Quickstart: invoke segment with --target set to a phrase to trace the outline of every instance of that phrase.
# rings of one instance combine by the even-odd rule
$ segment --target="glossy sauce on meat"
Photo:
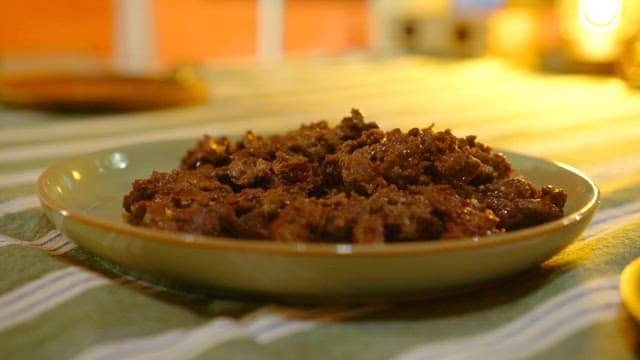
[[[435,132],[432,126],[403,133],[398,129],[385,132],[374,123],[365,121],[360,112],[353,111],[334,128],[322,121],[280,135],[260,136],[250,131],[239,141],[233,142],[225,137],[215,138],[205,135],[184,155],[179,168],[169,173],[154,172],[148,179],[135,180],[131,192],[124,197],[125,218],[130,224],[214,236],[267,239],[286,242],[329,242],[370,243],[446,239],[494,234],[539,224],[562,217],[567,195],[563,190],[549,186],[537,188],[523,178],[512,176],[512,167],[504,156],[477,141],[474,135],[459,139],[448,130]]]

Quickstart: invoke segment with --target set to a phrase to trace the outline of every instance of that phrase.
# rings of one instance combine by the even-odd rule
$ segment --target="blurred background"
[[[236,0],[106,0],[102,1],[60,0],[54,2],[42,0],[16,1],[0,0],[0,74],[58,71],[123,74],[136,76],[171,72],[187,65],[207,65],[223,63],[267,63],[290,59],[363,55],[371,57],[390,57],[405,54],[413,54],[452,59],[480,57],[500,58],[517,66],[545,71],[595,73],[621,77],[634,87],[640,83],[640,0]]]
[[[640,0],[310,0],[115,0],[107,1],[59,0],[54,2],[42,0],[17,1],[1,0],[0,27],[0,56],[4,69],[33,65],[45,58],[49,67],[71,62],[76,66],[112,67],[129,72],[143,72],[178,64],[225,60],[247,60],[270,61],[285,57],[322,56],[365,52],[378,55],[416,53],[450,57],[491,56],[505,57],[523,65],[559,71],[612,71],[624,60],[633,60],[640,20]]]
[[[276,59],[286,55],[325,55],[367,50],[371,44],[370,23],[372,3],[361,0],[324,1],[320,0],[270,0],[266,1],[246,0],[127,0],[99,1],[65,0],[56,1],[32,0],[21,2],[2,0],[2,11],[0,15],[0,56],[6,67],[27,66],[29,62],[45,57],[48,64],[83,61],[84,66],[114,66],[124,71],[141,71],[178,64],[222,60]]]

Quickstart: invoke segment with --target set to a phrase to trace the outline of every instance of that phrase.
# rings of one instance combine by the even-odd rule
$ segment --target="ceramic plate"
[[[47,214],[57,227],[82,248],[114,262],[155,276],[202,286],[226,293],[289,299],[404,299],[463,289],[488,281],[504,277],[537,265],[552,256],[577,238],[589,223],[599,203],[599,192],[595,184],[579,171],[565,165],[514,153],[504,152],[517,170],[538,186],[552,184],[565,189],[569,195],[564,218],[546,224],[507,233],[479,238],[466,238],[457,240],[413,242],[373,245],[279,243],[256,240],[216,238],[140,228],[129,225],[122,220],[122,197],[129,192],[133,179],[148,177],[153,170],[167,171],[176,167],[184,151],[195,143],[195,138],[134,145],[70,158],[47,169],[38,180],[38,195]]]

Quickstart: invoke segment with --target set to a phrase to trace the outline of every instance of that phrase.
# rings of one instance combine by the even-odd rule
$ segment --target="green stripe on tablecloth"
[[[279,360],[283,359],[280,355],[271,351],[268,347],[262,346],[251,340],[245,339],[239,339],[226,342],[214,348],[208,350],[194,357],[192,360],[228,359],[257,360]],[[312,356],[309,354],[306,353],[302,354],[297,354],[299,359],[306,359]],[[318,346],[317,352],[324,353],[327,346]]]
[[[139,288],[138,284],[133,283],[129,285],[106,285],[96,289],[89,290],[31,320],[0,332],[0,336],[3,340],[0,344],[0,358],[41,358],[49,354],[60,354],[61,358],[65,358],[80,351],[87,345],[106,342],[110,340],[133,338],[157,333],[176,328],[196,326],[215,316],[235,316],[252,309],[257,305],[224,300],[216,300],[195,295],[161,290],[152,295],[128,287]],[[67,257],[77,260],[83,256],[77,254]],[[62,333],[59,329],[69,329]],[[93,264],[94,269],[100,267]]]
[[[0,123],[1,123],[8,128],[14,129],[19,128],[29,128],[43,124],[50,123],[59,119],[59,117],[54,114],[40,111],[31,111],[23,109],[15,109],[8,107],[4,107],[0,104]]]
[[[541,77],[531,77],[529,73],[519,72],[510,73],[506,77],[501,70],[499,79],[492,79],[492,90],[489,94],[482,86],[474,86],[474,72],[460,71],[461,75],[432,73],[429,68],[415,67],[404,71],[405,79],[395,82],[391,79],[378,87],[365,84],[358,84],[343,90],[326,89],[318,91],[305,91],[307,87],[300,87],[289,93],[267,93],[251,100],[253,105],[284,109],[321,108],[338,104],[363,107],[360,100],[372,106],[377,112],[381,109],[397,112],[421,110],[433,115],[451,115],[455,118],[460,118],[460,113],[466,113],[465,117],[472,120],[495,120],[496,114],[488,118],[484,113],[489,109],[500,109],[500,115],[504,116],[505,108],[519,110],[514,114],[539,111],[560,106],[569,111],[581,107],[597,107],[584,99],[596,95],[611,94],[619,99],[616,89],[609,91],[597,82],[585,82],[580,78],[566,76],[557,78]],[[538,89],[545,92],[546,96],[534,101],[530,98],[532,90]],[[579,78],[581,87],[577,88],[575,83]],[[308,85],[312,88],[318,78]],[[519,120],[515,115],[510,121]],[[438,92],[445,86],[447,91]],[[502,101],[508,96],[509,102]],[[372,110],[365,107],[364,112]]]
[[[499,144],[517,146],[531,146],[530,144],[540,144],[543,138],[546,144],[552,144],[563,145],[567,142],[571,142],[578,139],[582,140],[588,144],[587,151],[594,147],[606,145],[605,144],[618,146],[617,142],[613,143],[609,142],[601,141],[601,135],[606,129],[607,137],[613,142],[615,136],[619,136],[625,134],[632,134],[638,131],[637,122],[637,113],[621,116],[615,116],[616,126],[612,128],[610,123],[598,119],[591,124],[579,121],[567,122],[556,120],[557,123],[548,122],[548,126],[539,129],[521,128],[518,130],[514,129],[507,134],[492,137],[492,141]],[[585,143],[580,143],[583,147]]]
[[[237,301],[230,299],[217,299],[204,289],[195,288],[187,284],[179,284],[125,267],[93,254],[78,247],[63,255],[64,259],[72,264],[80,266],[115,280],[124,279],[135,280],[132,286],[138,288],[143,287],[148,288],[147,294],[156,300],[169,302],[190,308],[194,312],[204,317],[217,316],[239,316],[244,312],[252,310],[261,304]]]
[[[600,323],[589,327],[578,332],[566,340],[562,343],[555,346],[532,357],[531,360],[549,360],[556,359],[560,360],[569,359],[614,359],[619,360],[630,359],[637,359],[637,330],[625,327],[629,326],[634,321],[626,314],[625,310],[621,309],[620,317],[613,321]]]
[[[615,207],[621,206],[628,203],[640,200],[640,173],[638,179],[635,183],[629,184],[626,186],[610,191],[603,192],[602,197],[601,204],[599,210],[603,210]]]
[[[204,128],[208,123],[237,121],[247,115],[247,110],[231,108],[225,105],[221,110],[219,105],[214,107],[215,113],[210,107],[186,108],[157,112],[133,113],[107,116],[103,118],[89,117],[85,119],[69,121],[60,120],[58,122],[28,129],[8,130],[5,138],[0,139],[0,150],[18,146],[26,146],[66,140],[71,141],[82,139],[123,136],[128,134],[190,126],[201,124]]]
[[[595,276],[619,274],[627,264],[640,255],[640,242],[636,241],[640,236],[640,223],[633,223],[624,225],[585,241],[577,241],[543,264],[542,270],[551,274],[568,271],[568,274],[575,274],[574,283],[578,284],[582,280],[591,278]]]
[[[18,197],[33,194],[35,193],[35,186],[32,182],[27,184],[22,184],[14,186],[0,188],[0,202],[5,202]]]
[[[257,132],[266,133],[287,128],[297,128],[300,122],[298,117],[284,117],[280,114],[261,114],[246,119],[242,122],[215,122],[207,123],[206,126],[199,124],[155,131],[145,132],[144,134],[136,133],[113,137],[93,137],[70,142],[60,142],[37,144],[23,150],[17,147],[0,150],[0,163],[10,164],[37,159],[58,159],[69,156],[76,155],[116,146],[169,139],[179,137],[184,137],[196,139],[205,132],[212,134],[240,135],[249,129],[253,129]]]
[[[42,251],[37,249],[21,245],[7,245],[0,248],[0,274],[3,274],[0,278],[0,295],[29,282],[49,272],[62,269],[69,266],[69,264],[57,258],[48,255]]]
[[[202,323],[204,319],[184,305],[163,301],[124,287],[113,285],[106,285],[86,292],[67,302],[29,321],[4,331],[0,331],[0,359],[39,359],[50,358],[54,353],[56,358],[68,358],[90,344],[109,341],[114,339],[141,336],[183,326],[192,326]]]
[[[39,238],[55,228],[54,226],[40,209],[30,209],[24,211],[8,214],[0,218],[0,234],[7,235],[17,239],[29,241]]]
[[[640,145],[637,141],[631,140],[629,141],[622,141],[614,146],[608,147],[604,150],[600,147],[592,147],[578,151],[569,151],[557,153],[550,160],[560,161],[580,169],[588,175],[592,175],[600,170],[610,170],[606,177],[610,177],[613,172],[616,177],[621,176],[627,176],[629,171],[634,172],[636,171],[627,169],[629,164],[636,164],[634,160],[633,151],[626,150],[637,148],[640,153]],[[640,169],[640,164],[635,166]],[[622,172],[627,174],[620,174]]]
[[[33,159],[27,160],[19,162],[14,162],[4,163],[0,162],[0,175],[6,174],[7,176],[13,173],[29,170],[34,170],[38,169],[43,170],[54,163],[58,159],[54,158],[35,158]]]
[[[153,295],[128,288],[130,285],[137,289],[142,287],[135,282],[128,285],[107,285],[97,289],[89,290],[50,310],[33,319],[0,332],[0,358],[41,358],[47,354],[59,354],[63,358],[80,351],[83,345],[129,336],[143,336],[178,327],[195,326],[214,316],[235,316],[252,309],[257,305],[223,300],[219,301],[195,294],[177,291],[157,289]],[[15,245],[0,247],[0,255],[5,260],[14,258],[15,262],[1,262],[0,272],[14,274],[1,284],[0,292],[6,292],[44,275],[48,272],[64,268],[69,262],[92,269],[115,279],[120,275],[120,267],[85,252],[77,248],[64,255],[66,262],[58,258],[49,256],[37,249]],[[60,335],[60,329],[68,329],[73,324],[72,328]],[[10,256],[8,252],[16,252],[18,256]],[[46,346],[41,346],[41,342],[47,342]],[[96,308],[101,310],[94,314]]]
[[[401,99],[396,96],[359,91],[347,96],[339,96],[327,98],[323,95],[317,95],[304,101],[300,100],[290,103],[291,99],[283,99],[278,103],[256,104],[257,108],[262,108],[271,111],[286,109],[291,111],[308,112],[328,111],[332,113],[353,107],[359,108],[363,112],[374,116],[378,115],[398,121],[406,117],[410,119],[410,123],[419,124],[436,120],[437,125],[445,127],[476,126],[480,132],[484,123],[502,120],[506,123],[518,121],[526,121],[530,123],[543,118],[542,110],[552,107],[561,109],[554,109],[559,112],[574,110],[570,104],[558,103],[536,108],[529,104],[521,103],[515,100],[515,105],[503,105],[503,109],[498,112],[497,104],[490,99],[483,99],[481,94],[472,93],[467,95],[454,93],[447,98],[427,100],[424,96],[417,96],[406,93],[407,89],[397,88],[396,92],[405,94]],[[502,95],[511,95],[512,89],[506,89]],[[407,121],[403,121],[397,126],[406,127]],[[459,101],[451,101],[457,96],[461,96]]]

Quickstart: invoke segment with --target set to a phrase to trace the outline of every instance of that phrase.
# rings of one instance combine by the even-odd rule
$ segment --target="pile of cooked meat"
[[[446,239],[494,234],[544,223],[562,217],[567,195],[563,190],[550,186],[537,188],[525,179],[512,176],[513,169],[505,157],[470,136],[458,138],[449,130],[435,131],[433,125],[420,129],[383,131],[374,122],[366,122],[359,110],[353,111],[333,128],[324,120],[279,135],[261,136],[249,131],[239,141],[205,135],[183,157],[179,168],[170,172],[153,172],[149,178],[134,180],[131,192],[124,197],[125,218],[130,224],[221,237],[264,239],[285,242],[327,242],[370,243]]]

